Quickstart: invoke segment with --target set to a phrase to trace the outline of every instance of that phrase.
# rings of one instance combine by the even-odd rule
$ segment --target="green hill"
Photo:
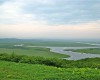
[[[32,64],[18,63],[12,62],[0,61],[0,80],[99,80],[100,78],[100,69],[83,68],[60,68],[43,65],[35,64],[34,65]]]

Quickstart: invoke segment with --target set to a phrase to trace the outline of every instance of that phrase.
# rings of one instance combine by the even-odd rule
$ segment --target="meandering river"
[[[100,57],[100,54],[90,54],[77,52],[67,51],[64,50],[67,49],[80,49],[93,48],[100,48],[100,47],[56,47],[42,46],[27,46],[30,47],[41,47],[50,48],[51,53],[52,52],[56,52],[57,53],[69,55],[71,57],[65,58],[62,59],[75,60],[77,60],[87,58]]]
[[[96,47],[46,47],[51,49],[50,50],[50,51],[62,54],[65,54],[71,56],[69,58],[65,58],[63,59],[73,60],[77,60],[87,58],[100,57],[100,55],[98,54],[92,54],[82,53],[78,52],[66,51],[63,49],[80,49],[93,48],[98,48]]]

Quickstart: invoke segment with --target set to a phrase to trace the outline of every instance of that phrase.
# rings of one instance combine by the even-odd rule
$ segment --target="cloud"
[[[42,21],[36,18],[35,14],[27,13],[27,14],[22,12],[22,7],[27,3],[23,3],[23,0],[16,0],[18,1],[14,1],[6,2],[0,6],[0,12],[1,10],[0,17],[0,24],[13,24],[26,23],[43,23],[46,21]]]
[[[89,0],[79,0],[75,1],[71,0],[8,0],[10,1],[6,0],[4,0],[6,1],[1,4],[0,5],[0,24],[2,23],[6,24],[11,23],[9,24],[26,23],[26,22],[29,23],[40,22],[40,24],[43,23],[50,24],[54,24],[52,25],[56,24],[60,25],[61,24],[69,24],[84,23],[93,21],[100,20],[100,12],[99,8],[100,10],[100,4],[99,6],[100,1],[98,0],[94,0],[96,1],[92,0],[91,1]]]
[[[6,0],[2,2],[0,2],[0,36],[1,38],[6,37],[25,38],[99,38],[100,32],[100,9],[100,0],[76,0],[78,1],[70,0]]]

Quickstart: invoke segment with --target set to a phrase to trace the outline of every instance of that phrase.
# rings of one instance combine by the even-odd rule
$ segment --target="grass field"
[[[0,61],[0,80],[99,80],[100,78],[100,69],[83,68],[60,68],[48,66],[35,64],[33,65],[31,64],[17,63],[12,62]]]
[[[96,54],[100,54],[100,48],[90,48],[88,49],[81,49],[73,50],[71,51],[76,52],[87,53]]]
[[[55,58],[53,57],[58,58],[65,58],[70,56],[62,54],[52,52],[51,53],[49,48],[46,48],[34,47],[30,48],[32,47],[27,48],[29,47],[9,47],[7,48],[0,48],[0,53],[4,53],[13,54],[11,53],[22,55],[34,56],[38,56],[48,58],[52,58],[50,57]]]

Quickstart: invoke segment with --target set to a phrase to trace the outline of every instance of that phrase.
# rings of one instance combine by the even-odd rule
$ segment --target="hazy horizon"
[[[100,39],[100,0],[0,0],[0,38],[11,38],[28,39]]]

